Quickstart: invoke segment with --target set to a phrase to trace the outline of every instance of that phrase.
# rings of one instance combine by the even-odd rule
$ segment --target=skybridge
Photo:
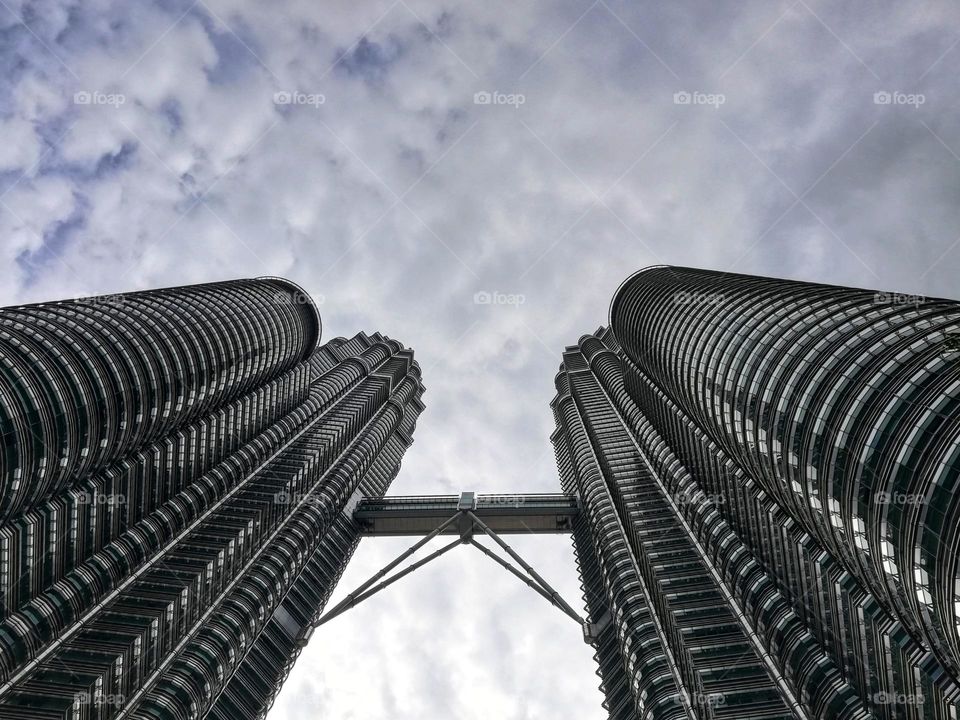
[[[477,494],[469,492],[460,495],[416,496],[403,496],[361,499],[352,514],[361,527],[364,536],[423,536],[431,532],[447,519],[465,509],[469,510],[490,529],[499,534],[544,534],[569,533],[579,510],[576,496],[561,494]],[[464,512],[457,522],[445,527],[441,534],[448,535],[480,533],[480,527]]]
[[[364,537],[412,536],[420,539],[317,620],[314,627],[322,625],[419,568],[460,545],[471,545],[512,574],[581,626],[586,643],[596,642],[598,628],[585,620],[526,562],[500,536],[506,534],[548,534],[571,533],[580,509],[577,496],[562,494],[480,494],[464,492],[459,495],[381,497],[356,499],[350,510]],[[453,540],[419,560],[390,575],[391,571],[437,537],[455,535]],[[479,535],[486,535],[505,553],[506,557],[476,540]],[[304,645],[312,631],[302,638]]]

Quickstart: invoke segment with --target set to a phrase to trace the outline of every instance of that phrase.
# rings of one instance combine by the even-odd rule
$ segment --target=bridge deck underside
[[[545,534],[570,532],[573,522],[579,511],[576,496],[560,494],[524,494],[520,495],[477,495],[473,513],[494,532],[501,534]],[[363,536],[424,536],[431,532],[461,509],[459,495],[443,496],[391,497],[362,499],[354,511],[354,518],[363,529]],[[459,523],[454,523],[442,532],[446,535],[463,535],[470,530],[462,526],[464,522],[472,523],[465,514]],[[473,523],[473,532],[481,533],[480,528]]]

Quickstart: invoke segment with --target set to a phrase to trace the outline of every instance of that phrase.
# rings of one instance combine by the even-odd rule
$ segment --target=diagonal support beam
[[[535,582],[526,576],[500,557],[478,542],[474,539],[470,539],[471,544],[514,575],[553,605],[566,614],[583,627],[585,620],[574,612],[569,611],[566,607],[556,602],[549,592],[541,587]]]
[[[567,602],[528,564],[503,540],[471,511],[466,511],[476,524],[515,560],[549,595],[552,602],[560,607],[564,612],[577,620],[583,626],[585,622]]]
[[[584,637],[589,642],[594,642],[591,627],[542,577],[472,511],[477,506],[472,492],[461,495],[457,512],[363,583],[333,608],[316,620],[300,640],[301,646],[305,645],[314,629],[328,622],[426,564],[446,553],[458,545],[469,543],[503,567],[579,624],[584,630]],[[382,580],[393,569],[455,523],[460,537],[386,579]],[[474,529],[479,528],[496,542],[527,574],[522,573],[507,561],[475,540]]]
[[[314,623],[312,627],[317,627],[355,605],[366,589],[382,578],[394,568],[412,555],[451,525],[458,520],[462,513],[457,512],[435,529],[401,554],[355,590],[347,595],[341,602]],[[425,563],[421,562],[417,567]]]
[[[397,581],[422,566],[437,558],[461,544],[461,540],[457,539],[448,544],[413,564],[372,588],[363,593],[354,592],[347,599],[317,621],[315,626],[319,626],[334,618]]]

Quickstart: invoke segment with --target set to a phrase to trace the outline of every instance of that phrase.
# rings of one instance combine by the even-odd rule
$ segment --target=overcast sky
[[[913,3],[891,0],[722,0],[432,3],[425,0],[243,3],[217,0],[34,2],[0,0],[0,255],[5,269],[0,305],[268,274],[293,278],[321,302],[325,338],[378,329],[414,348],[424,373],[427,407],[392,493],[544,492],[558,489],[549,441],[554,376],[563,347],[606,322],[611,293],[631,271],[654,263],[679,264],[951,297],[960,297],[960,72],[960,5],[953,0]],[[591,654],[573,623],[474,550],[461,548],[315,633],[269,719],[603,718]],[[519,538],[515,545],[576,605],[581,605],[568,537]],[[408,544],[407,540],[364,540],[336,597],[366,578]]]

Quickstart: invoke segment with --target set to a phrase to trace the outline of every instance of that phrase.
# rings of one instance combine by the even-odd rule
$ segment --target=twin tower
[[[531,529],[572,533],[584,593],[586,638],[594,645],[606,710],[614,720],[959,719],[960,697],[960,304],[953,301],[660,265],[640,271],[622,284],[611,305],[610,323],[565,349],[556,382],[554,444],[563,494],[542,499]],[[261,278],[5,308],[0,317],[0,720],[242,720],[264,717],[362,536],[390,526],[399,533],[428,535],[445,501],[384,499],[422,411],[423,382],[411,350],[378,333],[322,343],[317,307],[299,287],[281,278]],[[453,511],[486,530],[527,524],[479,498],[452,502]],[[538,584],[538,592],[578,614]]]

